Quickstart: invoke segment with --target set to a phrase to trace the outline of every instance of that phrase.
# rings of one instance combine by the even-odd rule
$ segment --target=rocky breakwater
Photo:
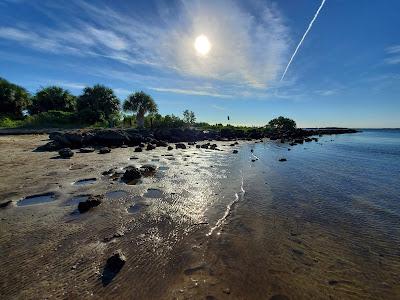
[[[191,129],[167,128],[165,129],[159,129],[152,131],[148,130],[130,129],[89,129],[65,131],[57,131],[49,133],[50,142],[38,148],[39,151],[57,151],[64,148],[77,149],[81,149],[85,147],[111,147],[132,146],[142,148],[146,144],[146,150],[150,150],[156,147],[167,147],[169,143],[173,143],[178,144],[182,142],[195,143],[193,142],[208,140],[225,140],[248,139],[261,139],[264,135],[264,131],[257,129],[246,131],[232,129],[217,131],[207,131]]]
[[[311,129],[298,129],[291,130],[272,130],[264,135],[271,140],[280,140],[281,143],[288,143],[293,146],[293,145],[302,144],[305,142],[318,141],[318,136],[338,134],[356,133],[357,130],[345,128],[333,128]]]

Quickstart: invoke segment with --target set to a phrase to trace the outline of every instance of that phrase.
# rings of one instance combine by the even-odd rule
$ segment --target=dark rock
[[[92,138],[91,136],[92,143],[105,146],[121,146],[125,144],[130,144],[131,142],[130,138],[127,132],[123,130],[119,129],[100,129],[102,130],[93,131]]]
[[[256,160],[257,159],[252,159],[252,162],[255,162]]]
[[[253,154],[254,150],[253,149],[250,150]]]
[[[233,150],[233,154],[237,154],[238,152],[238,150]]]
[[[60,150],[58,151],[60,152],[58,152],[61,158],[69,158],[73,156],[74,155],[73,151],[69,148],[64,148]]]
[[[156,146],[159,147],[167,147],[168,145],[168,143],[164,141],[159,140],[155,142]]]
[[[147,176],[155,173],[157,169],[157,166],[149,164],[146,164],[140,167],[140,169],[141,173],[145,176]]]
[[[142,152],[143,151],[141,147],[136,147],[134,150],[134,152]]]
[[[84,213],[90,210],[90,209],[99,205],[102,203],[103,196],[99,195],[100,196],[96,196],[90,195],[88,199],[86,201],[78,203],[78,209],[80,213]]]
[[[282,162],[287,161],[287,159],[285,158],[280,158],[279,161]]]
[[[114,168],[110,169],[106,171],[102,172],[103,177],[104,176],[107,176],[113,174],[116,169],[117,168]]]
[[[182,143],[177,143],[176,145],[175,143],[176,149],[186,149],[186,145]]]
[[[156,148],[155,146],[151,144],[147,144],[146,150],[148,151],[153,150]]]
[[[145,147],[145,144],[144,143],[140,143],[138,146],[138,147],[143,148]]]
[[[188,142],[188,145],[191,145],[193,146],[197,143],[195,142]]]
[[[142,176],[142,175],[139,169],[133,166],[128,166],[130,167],[127,167],[124,174],[121,179],[126,183],[132,182],[132,181],[140,179]]]
[[[102,282],[103,286],[107,286],[110,282],[111,283],[114,278],[120,271],[125,264],[126,260],[126,259],[122,252],[118,251],[115,253],[110,257],[108,259],[103,270],[102,275]]]
[[[217,149],[217,144],[213,144],[208,147],[213,150]]]
[[[46,151],[56,151],[62,148],[63,146],[57,142],[55,141],[50,141],[44,145],[40,146],[34,150],[39,152]]]
[[[85,148],[80,148],[80,153],[90,153],[95,151],[96,150],[92,147],[83,147]]]
[[[100,147],[99,153],[102,154],[106,154],[111,152],[111,149],[107,147],[102,147],[101,149]]]
[[[174,149],[173,148],[172,146],[168,146],[168,148],[167,148],[169,151]]]
[[[0,208],[5,208],[9,206],[12,202],[13,201],[10,200],[0,203]]]
[[[196,148],[199,148],[197,149],[201,148],[201,145],[196,145]]]

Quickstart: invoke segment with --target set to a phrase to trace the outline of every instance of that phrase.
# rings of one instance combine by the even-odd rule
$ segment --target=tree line
[[[135,122],[138,127],[143,127],[146,125],[149,127],[159,127],[163,126],[172,127],[180,127],[186,125],[194,125],[196,120],[195,113],[186,109],[183,113],[183,119],[173,115],[161,116],[158,112],[158,106],[152,97],[142,91],[133,93],[126,98],[121,108],[120,102],[112,89],[103,85],[97,84],[91,87],[85,87],[81,95],[77,96],[72,95],[69,91],[58,86],[50,86],[39,89],[34,95],[30,95],[25,88],[9,82],[5,78],[0,78],[0,117],[6,117],[17,120],[23,120],[27,115],[31,116],[40,115],[65,116],[69,116],[70,120],[84,124],[98,124],[114,126],[121,122],[121,109],[125,112],[134,114],[136,116],[125,116],[122,121],[123,124],[130,125]]]

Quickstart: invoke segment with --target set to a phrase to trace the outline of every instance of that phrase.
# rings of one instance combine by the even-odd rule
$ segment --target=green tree
[[[190,111],[186,109],[183,113],[183,118],[185,123],[192,125],[195,123],[196,119],[195,115],[193,111]]]
[[[76,106],[76,97],[69,92],[69,91],[57,86],[49,86],[39,90],[32,99],[32,104],[29,110],[31,114],[35,114],[52,110],[71,112],[75,110]]]
[[[268,124],[272,129],[288,131],[292,131],[292,130],[296,129],[296,123],[294,120],[281,116],[277,118],[271,120]]]
[[[136,113],[136,121],[139,128],[144,128],[144,118],[146,113],[157,113],[158,111],[157,105],[151,96],[142,91],[138,92],[132,94],[128,96],[123,105],[123,109],[124,111]]]
[[[19,119],[23,117],[23,110],[27,109],[30,104],[30,96],[28,92],[23,88],[17,85],[13,84],[2,78],[0,78],[0,114],[14,118]]]
[[[92,124],[97,122],[112,121],[118,116],[120,105],[119,99],[116,96],[111,88],[108,88],[103,85],[98,84],[92,87],[87,87],[83,90],[83,94],[78,97],[77,104],[77,110],[80,117],[82,121]]]

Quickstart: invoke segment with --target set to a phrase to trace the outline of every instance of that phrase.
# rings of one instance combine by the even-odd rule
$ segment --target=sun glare
[[[204,56],[209,53],[209,52],[211,48],[211,44],[208,39],[205,35],[201,35],[197,37],[194,44],[195,49],[197,52],[199,54],[203,56]]]

